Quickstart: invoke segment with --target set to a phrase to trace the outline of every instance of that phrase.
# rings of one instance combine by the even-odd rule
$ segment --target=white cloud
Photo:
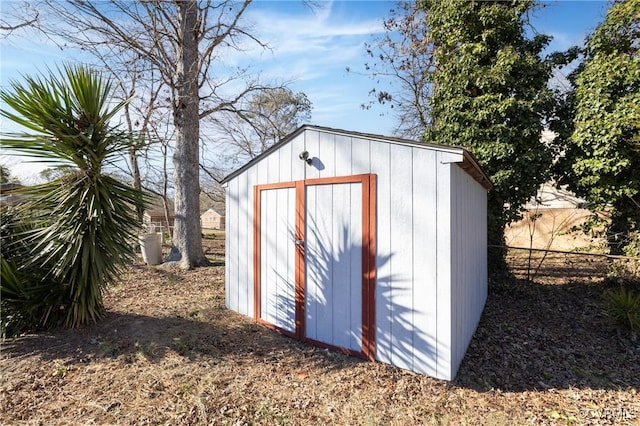
[[[347,66],[351,60],[364,52],[363,43],[373,35],[383,31],[382,17],[361,19],[355,16],[345,16],[337,13],[332,3],[323,4],[322,8],[314,11],[304,8],[295,13],[281,7],[268,8],[269,2],[258,2],[259,7],[254,8],[247,16],[247,20],[253,23],[252,28],[259,39],[269,45],[270,49],[265,51],[254,46],[246,52],[242,60],[253,62],[257,65],[272,68],[266,72],[282,69],[297,69],[317,75],[324,73],[323,68],[330,66]],[[308,78],[309,73],[299,78]]]
[[[306,9],[307,13],[287,13],[286,9],[281,8],[275,9],[257,8],[249,12],[248,19],[253,22],[258,33],[277,38],[279,49],[285,52],[289,50],[298,51],[304,47],[304,42],[299,44],[295,41],[325,41],[330,38],[341,37],[366,36],[383,31],[381,18],[361,20],[354,16],[340,16],[333,7],[333,2],[328,2],[322,7],[313,11]]]

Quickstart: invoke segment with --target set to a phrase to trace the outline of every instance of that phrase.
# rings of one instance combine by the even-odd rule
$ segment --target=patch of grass
[[[161,284],[172,286],[178,284],[182,279],[182,277],[177,273],[173,271],[169,271],[163,270],[159,268],[155,268],[155,270],[164,280]]]
[[[58,377],[62,378],[65,377],[69,370],[69,367],[65,365],[60,365],[56,367],[52,373],[53,378],[54,377]]]
[[[203,318],[204,314],[204,312],[200,309],[196,309],[191,311],[188,313],[189,318],[196,319],[198,319]]]
[[[259,422],[265,422],[269,424],[285,425],[290,424],[290,419],[285,415],[279,412],[280,411],[269,402],[262,402],[257,408],[255,412],[255,420]]]
[[[194,386],[190,381],[179,386],[178,391],[177,389],[176,394],[179,396],[184,396],[192,393],[194,389]]]
[[[117,355],[118,351],[117,347],[110,342],[101,342],[98,347],[96,354],[99,358],[110,357]]]
[[[616,290],[610,290],[605,293],[603,297],[604,308],[606,313],[621,329],[635,333],[640,331],[640,295],[630,289],[624,287],[620,287]]]
[[[550,418],[557,421],[558,420],[562,421],[563,423],[567,425],[571,425],[577,422],[577,418],[575,416],[557,411],[553,410],[555,411],[550,411],[548,414]]]

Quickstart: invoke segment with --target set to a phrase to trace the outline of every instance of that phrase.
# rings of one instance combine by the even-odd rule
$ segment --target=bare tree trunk
[[[124,108],[128,131],[130,132],[130,137],[131,144],[128,150],[128,152],[133,182],[133,187],[140,192],[142,189],[141,178],[138,160],[137,145],[139,144],[134,141],[133,126],[131,119],[130,105],[127,103]],[[142,224],[144,212],[144,207],[141,205],[136,208],[136,209],[138,219]]]
[[[142,190],[140,170],[138,160],[138,155],[136,149],[132,147],[129,150],[129,159],[131,164],[133,183],[134,188],[140,191]],[[144,212],[144,210],[141,206],[136,209],[138,220],[142,223]]]
[[[169,259],[185,269],[208,263],[202,248],[199,201],[200,192],[199,171],[199,119],[225,111],[233,111],[253,92],[264,89],[245,69],[220,76],[213,74],[213,63],[219,59],[218,49],[240,49],[240,39],[246,39],[263,47],[268,47],[240,25],[240,21],[252,0],[168,0],[164,1],[96,0],[40,0],[47,13],[54,14],[56,22],[41,29],[48,34],[55,35],[71,45],[92,53],[106,64],[114,63],[113,71],[124,69],[135,80],[139,72],[151,78],[157,73],[161,83],[158,89],[166,85],[172,105],[176,143],[174,155],[175,203],[175,221],[172,250]],[[233,83],[243,80],[242,89],[232,87]],[[141,131],[145,131],[149,121],[145,119]],[[121,16],[127,19],[113,19],[113,16]],[[78,29],[69,33],[68,27]]]
[[[174,123],[176,131],[176,145],[174,153],[175,215],[172,249],[168,261],[178,261],[183,269],[208,264],[202,248],[199,200],[200,189],[199,176],[199,109],[198,76],[199,53],[197,36],[198,10],[196,2],[192,0],[178,1],[179,32],[183,42],[179,44],[176,69],[177,97],[174,106]]]
[[[168,141],[164,139],[161,149],[163,162],[162,173],[162,195],[164,211],[165,218],[167,226],[167,234],[171,236],[171,241],[173,241],[171,219],[170,221],[171,213],[169,208],[168,197],[168,187],[169,179],[168,174],[167,163]]]

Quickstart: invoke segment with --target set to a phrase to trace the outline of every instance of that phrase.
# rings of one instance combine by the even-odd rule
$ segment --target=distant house
[[[147,229],[152,232],[165,231],[170,231],[173,227],[173,223],[175,218],[173,206],[173,203],[169,202],[169,220],[167,223],[167,217],[163,205],[162,200],[157,200],[149,209],[145,210],[142,217],[142,221]]]
[[[221,230],[225,228],[225,216],[219,213],[213,209],[209,209],[201,215],[201,227],[204,229],[216,229]]]
[[[593,213],[584,207],[587,202],[564,188],[557,188],[551,183],[544,183],[539,189],[536,196],[524,205],[523,218],[519,221],[509,224],[505,229],[505,240],[508,246],[524,248],[561,250],[569,251],[598,245],[603,242],[581,231],[581,227]],[[602,217],[607,218],[605,213]]]
[[[525,208],[530,211],[532,210],[549,209],[576,209],[580,208],[586,204],[586,201],[576,196],[576,195],[565,188],[558,188],[551,183],[543,183],[540,187],[535,198],[532,198],[529,202],[525,204]]]
[[[0,186],[0,206],[12,206],[18,203],[22,198],[22,196],[16,194],[15,192],[23,187],[23,186],[17,183],[2,183]]]

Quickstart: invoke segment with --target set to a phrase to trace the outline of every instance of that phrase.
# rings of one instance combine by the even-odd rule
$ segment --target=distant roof
[[[201,214],[201,216],[209,212],[212,212],[218,214],[220,216],[224,217],[224,214],[223,214],[212,208],[210,208]]]
[[[23,185],[22,185],[18,183],[14,183],[8,182],[10,183],[1,183],[0,186],[0,194],[3,194],[12,192],[19,189],[23,188]]]
[[[585,205],[586,201],[578,197],[567,189],[566,186],[558,188],[551,182],[543,183],[538,190],[536,197],[533,197],[524,207],[530,210],[535,208],[550,209],[561,209],[559,208],[570,209],[579,208]]]
[[[147,206],[144,212],[151,216],[164,216],[165,212],[164,201],[162,197],[156,194],[152,194],[151,201]],[[171,218],[174,214],[174,204],[172,200],[167,200],[167,207],[169,211]]]
[[[227,182],[267,156],[271,153],[298,136],[306,130],[314,130],[326,133],[338,134],[366,139],[376,140],[424,148],[428,148],[438,150],[453,150],[458,151],[463,154],[463,162],[457,164],[484,187],[489,190],[493,186],[489,178],[484,172],[471,152],[462,147],[421,142],[395,137],[344,130],[327,127],[311,125],[303,125],[282,139],[258,156],[254,158],[247,163],[224,178],[221,183]]]

